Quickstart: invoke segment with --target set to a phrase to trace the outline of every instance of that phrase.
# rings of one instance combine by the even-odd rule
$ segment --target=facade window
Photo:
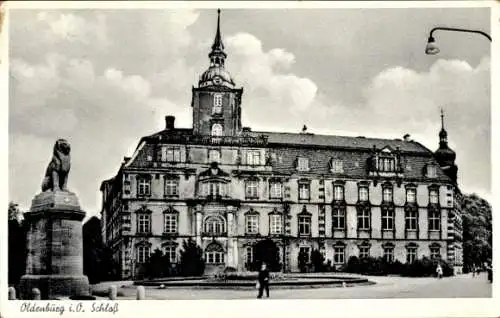
[[[417,230],[418,222],[418,214],[417,210],[411,209],[409,209],[405,211],[405,229],[408,231],[415,231]]]
[[[334,188],[334,200],[339,201],[345,200],[344,199],[344,187],[341,185],[335,185]]]
[[[218,114],[222,113],[222,105],[223,95],[221,94],[214,94],[213,111],[214,114]]]
[[[282,197],[282,184],[283,183],[274,181],[269,183],[269,195],[271,199],[281,199]]]
[[[368,258],[370,255],[370,247],[366,246],[360,246],[359,249],[359,258]]]
[[[428,212],[429,226],[429,230],[432,231],[438,231],[440,230],[441,216],[439,211],[434,209],[429,209]]]
[[[223,135],[223,128],[221,124],[220,124],[217,123],[212,125],[211,134],[212,136],[219,137]]]
[[[168,245],[164,247],[164,254],[167,258],[171,264],[176,263],[177,261],[176,247],[173,245]]]
[[[416,201],[416,189],[414,188],[410,188],[406,189],[406,202],[409,203],[415,203]]]
[[[178,229],[178,214],[176,213],[165,213],[164,216],[164,233],[171,233],[169,234],[177,233]]]
[[[332,215],[333,229],[336,230],[344,230],[345,228],[345,208],[335,207],[332,210]]]
[[[258,198],[258,181],[256,180],[247,180],[245,184],[245,192],[246,198]]]
[[[172,147],[163,147],[162,150],[162,161],[167,162],[181,162],[181,152],[180,148]]]
[[[311,259],[311,248],[307,246],[301,246],[299,249],[299,255],[302,254],[307,256],[307,258],[306,263],[310,263]]]
[[[137,194],[140,196],[146,196],[151,195],[151,180],[148,178],[147,178],[141,177],[143,178],[138,178],[137,183]]]
[[[417,247],[415,246],[408,246],[407,249],[407,263],[411,264],[412,263],[416,260],[417,260]]]
[[[179,180],[175,178],[166,178],[165,181],[165,196],[178,196]]]
[[[382,209],[382,230],[393,230],[394,228],[394,213],[392,209]]]
[[[211,162],[215,162],[220,163],[221,156],[220,151],[215,149],[211,149],[209,152],[209,161]]]
[[[206,183],[202,183],[202,191],[203,195],[208,196],[225,196],[226,184],[219,182],[204,182]]]
[[[383,202],[393,202],[393,189],[389,187],[384,187],[383,190]]]
[[[256,150],[251,150],[247,151],[247,165],[260,165],[261,163],[261,155],[260,151]]]
[[[297,170],[300,171],[308,171],[309,169],[309,158],[299,157],[297,161]]]
[[[343,246],[334,246],[334,264],[344,264],[345,262],[345,247]]]
[[[430,255],[431,259],[439,259],[441,258],[440,247],[438,246],[431,246],[430,249]]]
[[[138,220],[138,227],[137,232],[140,233],[150,233],[151,225],[151,220],[150,222],[151,215],[146,213],[139,213],[141,214],[137,214]]]
[[[395,159],[393,158],[379,158],[378,164],[379,170],[379,171],[386,172],[394,172],[395,170]]]
[[[247,246],[246,249],[246,256],[245,261],[246,259],[246,264],[252,264],[254,260],[254,250],[253,246]]]
[[[207,234],[218,235],[225,234],[226,230],[225,221],[222,217],[218,216],[209,216],[205,221],[205,231]]]
[[[341,160],[337,159],[331,159],[330,163],[331,165],[331,172],[336,173],[342,173],[344,172],[343,167],[343,163]]]
[[[270,216],[270,234],[274,235],[278,235],[282,233],[282,227],[283,229],[282,220],[282,215],[278,214],[273,214],[271,215]]]
[[[360,186],[358,189],[358,193],[359,201],[365,202],[369,200],[369,191],[367,186]]]
[[[383,257],[386,262],[390,263],[394,262],[394,247],[388,246],[384,247],[383,248]]]
[[[212,244],[208,245],[205,251],[205,260],[207,264],[213,265],[224,264],[225,262],[225,254],[222,247],[219,244],[215,243],[210,243]]]
[[[259,215],[253,214],[249,215],[246,215],[246,233],[249,234],[258,234],[259,232]]]
[[[358,221],[358,230],[369,230],[370,228],[370,210],[366,208],[359,208],[358,211],[357,215]]]
[[[437,176],[437,167],[434,165],[428,165],[427,168],[427,177],[432,178],[438,177]]]
[[[439,194],[437,189],[430,189],[429,192],[429,202],[432,204],[438,204],[439,202]]]
[[[298,223],[299,235],[306,236],[311,235],[311,216],[299,216],[298,221]]]
[[[145,263],[148,261],[150,254],[150,247],[148,246],[143,246],[143,245],[137,247],[137,258],[136,258],[138,263]]]
[[[298,184],[299,190],[299,200],[309,200],[310,198],[310,184],[305,182],[302,182]]]

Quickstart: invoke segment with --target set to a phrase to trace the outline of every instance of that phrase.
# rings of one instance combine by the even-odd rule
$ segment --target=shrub
[[[325,265],[325,261],[324,257],[320,251],[318,250],[313,250],[311,254],[311,261],[314,273],[315,272],[324,272],[326,267]]]
[[[300,251],[298,255],[298,266],[301,273],[305,273],[307,270],[307,266],[308,258],[309,258],[307,253],[303,251]]]
[[[144,275],[149,278],[155,278],[169,276],[170,274],[170,269],[171,265],[168,256],[164,255],[160,249],[156,249],[146,262],[144,270],[145,270]]]
[[[416,260],[412,263],[408,264],[404,264],[404,267],[402,273],[403,276],[414,277],[421,277],[436,276],[436,271],[437,265],[440,264],[443,270],[443,276],[453,276],[453,267],[449,263],[444,260],[440,260],[436,259],[433,260],[427,257],[422,257],[424,258]]]
[[[190,238],[188,240],[184,240],[183,244],[183,248],[180,254],[180,259],[179,270],[181,275],[186,276],[199,276],[203,275],[205,267],[205,262],[203,256],[203,252],[201,248],[197,245],[195,241]]]

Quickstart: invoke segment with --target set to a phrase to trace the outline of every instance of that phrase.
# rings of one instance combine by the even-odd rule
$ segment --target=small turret
[[[439,133],[439,148],[435,151],[434,155],[439,164],[441,168],[447,176],[451,178],[454,183],[458,182],[457,181],[457,173],[458,169],[455,164],[456,154],[448,145],[448,141],[447,139],[448,135],[445,129],[444,124],[444,113],[441,108],[441,129]]]

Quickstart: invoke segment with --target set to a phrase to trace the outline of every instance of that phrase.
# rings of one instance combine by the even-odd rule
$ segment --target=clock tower
[[[198,83],[198,87],[193,87],[192,91],[193,123],[193,133],[197,135],[226,136],[233,136],[238,135],[241,131],[241,100],[243,88],[236,88],[232,78],[225,68],[225,60],[227,56],[224,50],[220,29],[220,8],[218,14],[216,35],[210,52],[208,56],[210,60],[209,68],[201,75]]]

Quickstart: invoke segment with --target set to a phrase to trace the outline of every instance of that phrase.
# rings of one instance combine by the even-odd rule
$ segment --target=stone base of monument
[[[87,277],[83,275],[79,276],[65,275],[24,275],[21,280],[20,284],[20,288],[22,292],[22,299],[30,299],[33,288],[37,288],[40,290],[42,299],[58,299],[62,297],[80,296],[86,296],[90,295],[89,282]]]
[[[26,274],[21,279],[20,289],[22,299],[29,299],[33,288],[38,288],[41,292],[42,299],[53,299],[78,295],[89,295],[90,291],[88,279],[83,273],[83,250],[82,221],[85,216],[79,205],[77,196],[73,193],[65,191],[46,191],[34,197],[30,211],[24,214],[25,219],[29,225],[27,237],[27,254]]]

